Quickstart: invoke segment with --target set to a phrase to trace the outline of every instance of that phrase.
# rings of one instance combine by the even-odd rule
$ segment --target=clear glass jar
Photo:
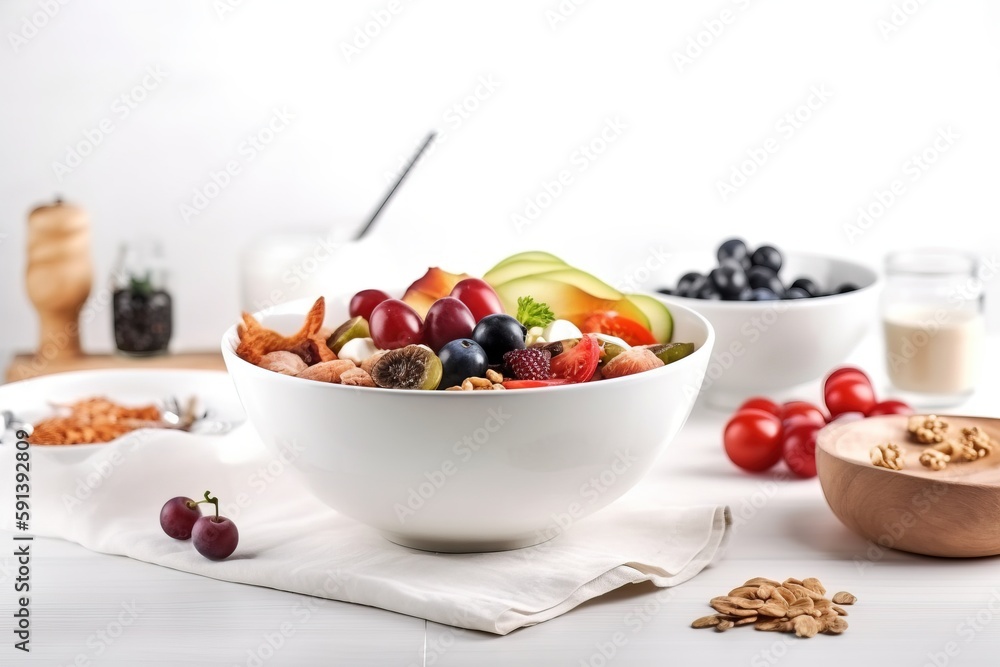
[[[113,297],[113,319],[116,347],[121,353],[142,356],[166,353],[172,333],[172,298],[167,289],[167,271],[165,257],[161,244],[157,240],[141,239],[121,246],[111,282]]]
[[[985,320],[983,312],[983,281],[979,275],[980,260],[970,253],[947,249],[928,249],[892,253],[886,259],[886,282],[881,305],[888,376],[894,388],[912,403],[926,407],[953,405],[964,400],[973,392],[977,382],[985,332]]]

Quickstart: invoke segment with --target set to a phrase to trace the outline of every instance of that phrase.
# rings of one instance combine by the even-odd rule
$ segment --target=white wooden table
[[[937,560],[883,549],[850,534],[827,509],[817,480],[786,479],[784,472],[752,477],[733,468],[722,451],[719,432],[727,414],[700,407],[648,477],[633,493],[663,502],[731,505],[736,524],[726,557],[685,585],[661,591],[645,584],[618,591],[543,624],[500,637],[452,628],[386,611],[208,579],[124,558],[96,554],[71,543],[39,538],[33,544],[32,653],[12,650],[13,562],[8,552],[0,563],[1,665],[123,665],[236,665],[255,667],[279,665],[557,665],[601,667],[607,665],[854,665],[1000,665],[1000,559]],[[810,640],[738,627],[724,634],[688,628],[692,619],[712,612],[706,601],[753,576],[819,578],[832,590],[849,590],[860,599],[849,611],[850,629],[842,636],[819,636]],[[976,396],[960,412],[1000,416],[1000,380],[986,378]],[[868,340],[853,360],[878,373],[881,366],[877,341]],[[984,368],[997,370],[999,338],[993,338]],[[818,385],[803,397],[818,400]],[[0,532],[2,543],[10,545],[10,534]]]

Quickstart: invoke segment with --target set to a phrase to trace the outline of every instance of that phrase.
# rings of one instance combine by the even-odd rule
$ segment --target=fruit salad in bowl
[[[597,279],[563,265],[543,279],[530,280],[531,290],[485,279],[433,269],[401,293],[368,291],[287,304],[244,318],[224,335],[221,350],[248,417],[263,441],[278,452],[294,441],[298,455],[291,463],[312,493],[336,510],[378,530],[390,540],[411,547],[441,551],[483,551],[524,547],[550,539],[567,527],[553,517],[581,518],[611,503],[637,483],[688,417],[704,377],[715,335],[706,320],[685,306],[669,307],[644,294],[627,301]],[[586,486],[594,479],[604,480],[598,493]]]

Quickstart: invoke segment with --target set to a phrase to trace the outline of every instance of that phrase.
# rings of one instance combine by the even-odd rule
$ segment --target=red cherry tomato
[[[612,311],[597,311],[588,316],[582,323],[581,329],[582,333],[601,333],[615,336],[622,339],[631,346],[654,344],[658,342],[653,334],[648,329],[638,322]]]
[[[365,320],[370,320],[373,309],[379,304],[391,298],[388,294],[380,290],[374,289],[361,290],[353,296],[350,302],[349,309],[349,316],[352,318],[358,316],[365,318]]]
[[[859,368],[851,366],[843,366],[835,369],[827,375],[824,381],[824,387],[828,384],[841,376],[852,375],[862,378],[871,384],[871,381],[869,377],[864,371]]]
[[[486,316],[492,314],[503,314],[504,310],[499,297],[491,286],[483,280],[475,278],[468,278],[458,282],[452,290],[450,296],[455,297],[466,305],[472,313],[477,323]]]
[[[759,396],[755,396],[746,400],[737,410],[737,412],[747,409],[759,409],[770,413],[780,418],[782,409],[778,404],[765,397]]]
[[[371,335],[376,346],[381,349],[393,349],[421,343],[423,323],[415,310],[403,301],[394,299],[390,299],[377,305],[372,312],[369,324]]]
[[[868,378],[862,374],[844,373],[825,382],[824,399],[826,406],[833,418],[845,412],[857,411],[867,414],[872,408],[876,402],[873,388]]]
[[[571,382],[586,382],[592,378],[600,358],[600,347],[593,335],[584,335],[578,344],[551,359],[551,373],[553,377],[567,380]]]
[[[809,478],[817,476],[815,452],[817,436],[820,429],[819,425],[809,422],[801,422],[785,432],[782,450],[783,459],[790,470],[797,475],[804,478]]]
[[[779,417],[765,411],[751,408],[737,412],[726,425],[723,436],[725,450],[730,459],[739,467],[752,472],[763,472],[774,466],[782,458],[782,426]]]
[[[569,381],[562,379],[549,379],[545,380],[505,380],[502,384],[506,389],[517,389],[534,388],[554,386],[569,384]]]
[[[788,401],[781,406],[781,412],[780,416],[782,420],[787,420],[794,417],[803,417],[808,419],[820,426],[827,424],[827,418],[820,408],[809,402],[808,401]]]
[[[886,415],[910,415],[914,413],[913,408],[903,401],[897,400],[885,400],[874,405],[866,414],[867,417]]]

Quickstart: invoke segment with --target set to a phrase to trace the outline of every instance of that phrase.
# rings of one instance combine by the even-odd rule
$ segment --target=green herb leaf
[[[517,301],[518,305],[516,319],[522,323],[526,328],[538,327],[542,327],[546,326],[556,319],[554,314],[547,304],[535,302],[533,298],[529,296],[519,297]]]

